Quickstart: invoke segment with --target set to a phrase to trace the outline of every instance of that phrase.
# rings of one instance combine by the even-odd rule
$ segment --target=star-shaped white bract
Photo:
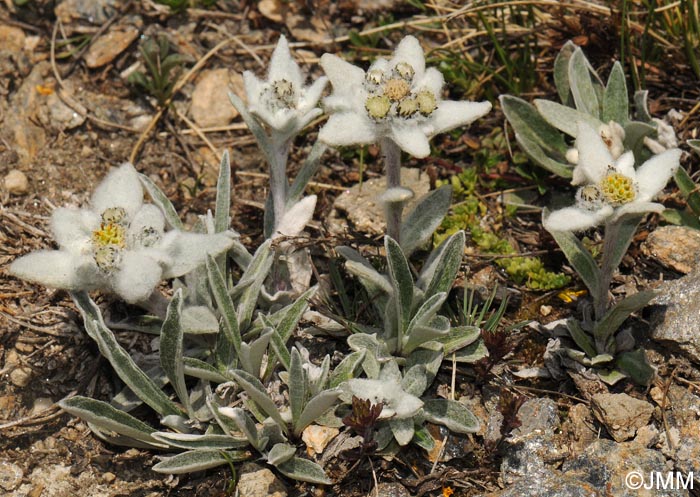
[[[278,43],[272,55],[269,66],[267,80],[263,81],[259,79],[250,71],[244,71],[243,76],[249,111],[274,132],[288,138],[296,134],[312,120],[323,112],[317,105],[328,80],[325,76],[318,79],[308,87],[304,86],[305,80],[298,65],[294,60],[290,52],[287,40],[284,36],[280,36]]]
[[[578,123],[578,133],[575,144],[579,154],[577,166],[574,170],[572,184],[581,185],[577,193],[575,205],[552,212],[544,220],[544,227],[550,231],[580,231],[629,214],[640,214],[648,212],[662,212],[665,206],[652,201],[665,186],[678,167],[681,154],[679,149],[668,150],[651,158],[635,170],[633,153],[629,151],[622,154],[615,160],[599,132],[586,123]]]
[[[143,204],[143,189],[137,172],[131,164],[127,163],[110,172],[93,194],[90,208],[57,208],[51,216],[51,228],[60,250],[46,250],[34,252],[15,260],[10,267],[10,273],[17,277],[50,287],[74,291],[102,289],[116,293],[129,303],[145,302],[161,280],[181,276],[191,271],[204,262],[207,254],[214,256],[233,246],[235,234],[231,232],[208,235],[182,232],[178,230],[165,231],[165,219],[159,208],[152,204]]]
[[[444,81],[443,75],[435,68],[426,68],[423,50],[415,36],[406,36],[398,45],[390,60],[380,58],[373,63],[367,72],[331,54],[323,54],[321,64],[333,87],[333,93],[324,100],[324,107],[331,116],[319,133],[319,139],[332,146],[376,143],[385,138],[391,139],[404,151],[419,159],[430,154],[429,139],[435,135],[470,123],[489,112],[492,105],[488,102],[447,101],[441,98]]]

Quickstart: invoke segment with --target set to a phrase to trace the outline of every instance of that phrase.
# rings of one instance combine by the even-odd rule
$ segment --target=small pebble
[[[541,315],[546,317],[546,316],[550,315],[553,309],[552,306],[546,305],[541,305],[539,310]]]
[[[28,192],[29,188],[29,184],[27,176],[22,172],[18,170],[12,170],[5,176],[4,181],[5,188],[11,195],[24,195]]]
[[[27,386],[31,379],[32,375],[32,370],[25,366],[21,366],[12,370],[10,374],[10,380],[12,384],[18,387],[23,387]]]
[[[110,472],[107,472],[102,475],[102,478],[104,482],[109,484],[113,483],[116,479],[116,475]]]
[[[49,409],[54,403],[52,399],[44,397],[40,397],[35,399],[31,412],[31,415],[36,415]]]

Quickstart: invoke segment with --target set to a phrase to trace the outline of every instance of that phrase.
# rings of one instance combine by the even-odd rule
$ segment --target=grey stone
[[[513,431],[513,435],[518,435],[527,434],[535,432],[547,433],[551,434],[560,429],[560,423],[557,404],[552,399],[546,398],[535,398],[527,401],[522,405],[518,411],[517,417],[522,424]]]
[[[700,315],[700,271],[696,270],[682,278],[664,283],[659,289],[659,294],[651,303],[660,307],[655,308],[651,317],[652,337],[657,340],[672,343],[696,362],[700,363]]]
[[[348,223],[357,231],[373,236],[384,234],[386,227],[385,218],[382,205],[379,198],[386,188],[386,177],[371,179],[356,185],[340,194],[336,199],[334,205],[335,209],[331,214],[328,222],[331,233],[336,234],[342,234],[345,230]],[[427,174],[421,174],[420,169],[410,168],[401,168],[402,186],[413,190],[414,198],[406,204],[404,211],[404,215],[410,212],[420,198],[430,191],[430,182]],[[345,214],[347,221],[341,217],[341,213]]]
[[[618,394],[603,393],[594,395],[591,400],[591,407],[597,419],[603,424],[614,439],[619,442],[625,441],[634,437],[638,429],[647,425],[653,413],[653,406],[648,402],[634,398],[624,393]]]
[[[559,463],[568,455],[568,450],[558,442],[558,438],[549,433],[532,432],[521,436],[509,437],[506,441],[506,448],[501,467],[503,482],[512,483],[519,478],[547,469],[547,465]]]
[[[642,250],[644,254],[656,260],[664,266],[685,274],[689,273],[700,264],[700,230],[683,226],[662,226],[651,232],[642,246]]]
[[[22,468],[12,462],[4,461],[0,461],[0,488],[7,491],[15,490],[20,484],[24,475]]]
[[[639,488],[634,488],[629,485],[630,480],[626,480],[631,472],[638,472],[645,483],[649,482],[652,474],[666,475],[671,468],[666,464],[666,460],[660,452],[645,448],[633,442],[616,443],[610,440],[600,439],[592,444],[578,457],[563,464],[562,469],[566,475],[589,483],[603,495],[609,495],[617,497],[685,497],[689,495],[687,491],[676,487],[664,489],[653,485],[651,489]]]
[[[376,488],[371,490],[367,497],[411,497],[411,494],[407,491],[405,487],[397,483],[380,483]]]
[[[239,497],[285,497],[288,495],[285,485],[276,476],[272,471],[259,465],[252,463],[246,463],[240,469],[240,477],[236,489]]]
[[[598,431],[595,422],[587,405],[583,404],[575,404],[569,410],[568,415],[562,426],[562,430],[573,453],[578,454],[594,441],[598,438]]]
[[[86,21],[98,25],[104,24],[111,17],[116,13],[116,7],[119,0],[63,0],[55,9],[55,14],[65,26],[71,24],[75,21]]]
[[[516,480],[507,489],[483,495],[482,497],[603,497],[593,486],[588,483],[563,474],[558,471],[546,469],[541,469]]]

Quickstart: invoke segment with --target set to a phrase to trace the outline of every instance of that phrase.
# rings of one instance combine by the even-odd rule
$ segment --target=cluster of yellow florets
[[[633,201],[636,197],[637,193],[636,185],[632,179],[618,172],[610,172],[601,180],[599,188],[606,202],[611,205],[616,206],[623,205]]]
[[[392,116],[397,116],[403,118],[409,118],[418,114],[428,117],[437,107],[437,97],[431,90],[424,88],[417,91],[412,91],[412,87],[415,71],[411,65],[405,62],[400,62],[392,69],[385,72],[378,69],[370,70],[366,76],[366,84],[369,94],[365,101],[365,107],[369,116],[374,120],[380,120]]]
[[[115,208],[108,208],[102,214],[102,222],[99,229],[92,232],[93,252],[93,257],[98,267],[104,271],[108,272],[114,269],[118,263],[121,249],[125,247],[126,243],[126,228],[124,224],[126,220],[126,213],[124,209],[119,207]]]

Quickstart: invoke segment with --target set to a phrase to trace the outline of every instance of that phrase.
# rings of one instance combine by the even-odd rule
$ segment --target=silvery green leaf
[[[321,158],[328,146],[320,141],[316,141],[302,166],[291,185],[288,195],[288,202],[292,204],[297,202],[301,197],[308,183],[317,171],[321,163]]]
[[[482,339],[459,350],[455,353],[455,362],[461,363],[472,364],[490,355]]]
[[[293,457],[292,459],[277,466],[277,469],[286,476],[295,480],[318,484],[328,485],[333,483],[326,475],[321,466],[316,463],[309,460],[297,457]]]
[[[152,432],[153,438],[169,446],[189,450],[223,450],[241,448],[245,447],[250,444],[246,438],[235,437],[228,435],[207,434],[203,435],[197,434],[188,434],[168,432]]]
[[[231,461],[233,462],[246,460],[250,457],[250,453],[245,451],[196,450],[192,450],[178,454],[174,456],[165,458],[151,468],[154,471],[166,474],[184,474],[208,469],[227,464]]]
[[[380,296],[383,294],[391,295],[392,291],[391,284],[386,276],[379,273],[371,266],[352,260],[348,260],[345,265],[347,271],[358,279],[370,296]]]
[[[116,330],[121,330],[136,331],[142,333],[146,333],[159,336],[162,325],[162,319],[151,315],[143,315],[141,316],[129,316],[116,322],[114,322],[108,319],[105,324],[111,329]]]
[[[569,62],[568,75],[571,92],[577,109],[597,118],[600,118],[600,105],[592,76],[592,69],[581,48],[574,49],[574,51]]]
[[[139,173],[138,176],[144,188],[152,199],[154,204],[158,206],[162,211],[167,222],[173,230],[183,230],[184,227],[173,205],[167,197],[149,177],[143,174]]]
[[[571,337],[579,348],[584,352],[588,358],[592,358],[597,355],[597,352],[593,341],[589,335],[582,329],[580,324],[576,319],[572,318],[572,319],[567,320],[567,329]]]
[[[634,99],[635,111],[638,119],[646,123],[651,123],[653,120],[648,108],[648,90],[637,90],[634,95]]]
[[[294,346],[291,350],[291,358],[289,372],[289,384],[288,382],[290,408],[292,416],[292,423],[295,428],[303,409],[306,398],[306,385],[301,356]]]
[[[422,425],[422,426],[417,427],[416,426],[414,436],[411,442],[428,452],[431,452],[435,447],[435,440],[430,433],[426,426]]]
[[[644,148],[644,137],[654,137],[657,132],[656,128],[650,124],[638,121],[631,121],[624,126],[625,136],[623,142],[626,150],[633,150],[635,157],[637,163],[643,162],[642,152]]]
[[[110,400],[110,405],[124,412],[130,412],[145,403],[127,386],[126,386]],[[168,379],[159,364],[144,371],[146,374],[157,387],[161,389],[168,384]]]
[[[168,306],[165,320],[164,320],[160,336],[160,363],[161,367],[167,376],[180,401],[185,407],[188,413],[192,414],[192,410],[189,400],[189,395],[185,380],[183,357],[183,331],[181,326],[182,300],[182,290],[178,289],[174,294]]]
[[[385,246],[389,273],[396,301],[397,316],[401,325],[401,332],[407,328],[409,322],[413,301],[413,279],[410,268],[399,244],[389,236],[385,236]]]
[[[638,226],[644,214],[633,213],[622,218],[615,223],[612,223],[606,226],[605,236],[613,238],[616,242],[613,247],[608,264],[610,268],[617,268],[620,264],[632,241]]]
[[[475,342],[480,336],[480,329],[476,326],[461,326],[457,327],[452,327],[448,335],[435,339],[443,345],[445,357],[452,353]]]
[[[425,366],[421,364],[417,364],[406,371],[405,375],[401,381],[401,388],[408,393],[417,397],[421,397],[427,388],[427,375]]]
[[[404,341],[404,345],[402,351],[404,355],[409,354],[426,343],[435,343],[434,340],[447,336],[449,332],[450,326],[449,320],[443,316],[435,316],[435,321],[429,325],[423,326],[418,326],[414,328],[410,336]]]
[[[225,376],[218,370],[215,367],[208,363],[193,357],[183,357],[184,369],[184,373],[188,376],[198,378],[215,383],[224,383],[231,380],[231,378]]]
[[[167,415],[160,419],[161,424],[172,429],[177,432],[186,433],[191,433],[193,427],[189,423],[190,418],[186,417],[182,415]]]
[[[75,292],[72,296],[83,317],[87,333],[95,340],[102,355],[106,358],[122,381],[148,405],[162,416],[174,414],[178,415],[183,412],[168,397],[136,364],[123,347],[119,344],[114,335],[105,325],[98,307],[84,292]]]
[[[241,342],[241,354],[239,358],[242,368],[253,375],[258,376],[260,373],[261,366],[264,355],[272,336],[273,332],[272,328],[266,328],[260,336],[251,343]]]
[[[700,214],[700,194],[697,190],[697,186],[684,167],[678,167],[674,174],[674,179],[686,201],[696,217]],[[691,142],[698,142],[698,146],[700,147],[700,140],[689,140],[688,143],[692,148]]]
[[[700,140],[696,139],[690,139],[692,140],[688,140],[687,143],[691,148],[700,153]]]
[[[154,445],[129,437],[117,433],[112,431],[102,429],[96,424],[86,421],[86,423],[93,435],[110,445],[151,450],[155,448],[161,449],[165,447],[154,447]]]
[[[439,293],[444,292],[448,294],[452,288],[464,254],[465,234],[462,230],[447,238],[437,250],[440,251],[431,265],[431,269],[427,272],[424,270],[420,277],[426,277],[430,276],[430,278],[419,282],[419,287],[425,290],[424,298],[429,298]],[[420,283],[428,285],[421,287]]]
[[[211,414],[219,427],[224,434],[229,434],[242,431],[238,427],[236,423],[228,416],[221,413],[220,409],[228,409],[221,406],[219,403],[218,397],[209,391],[205,400],[206,404],[209,408]]]
[[[499,98],[504,114],[518,137],[522,138],[539,150],[540,155],[547,157],[551,155],[563,158],[568,148],[561,133],[544,119],[533,105],[522,99],[509,95],[501,95]]]
[[[276,329],[285,342],[291,337],[301,318],[308,306],[308,301],[312,298],[318,288],[315,286],[306,291],[293,303],[281,309],[269,318],[275,323]]]
[[[380,381],[398,383],[401,381],[402,377],[397,361],[395,359],[391,359],[386,362],[382,368],[378,378]]]
[[[561,160],[556,160],[549,157],[537,143],[526,136],[516,133],[516,139],[523,150],[529,157],[539,165],[554,174],[564,178],[571,178],[573,173],[573,168],[570,164],[566,163]]]
[[[444,356],[442,350],[442,345],[438,342],[428,342],[423,344],[423,348],[417,349],[410,353],[403,368],[407,370],[416,365],[422,364],[426,369],[427,385],[431,385],[442,363]],[[429,348],[434,344],[434,348]]]
[[[289,461],[294,456],[296,452],[296,448],[290,444],[284,443],[276,443],[270,450],[267,455],[267,462],[272,465],[276,466],[285,462]]]
[[[330,372],[330,361],[331,363],[330,355],[327,354],[324,358],[320,366],[316,377],[312,375],[309,376],[309,388],[313,395],[318,394],[326,385]]]
[[[434,293],[418,308],[410,322],[406,332],[405,340],[407,340],[415,328],[423,326],[428,326],[442,306],[447,296],[446,292]]]
[[[189,306],[182,309],[181,322],[181,326],[184,334],[215,334],[219,332],[219,324],[217,319],[210,309],[205,306]]]
[[[413,418],[408,418],[406,419],[392,419],[388,421],[393,435],[398,444],[404,446],[411,442],[415,432]]]
[[[223,276],[214,258],[207,256],[206,264],[210,287],[222,319],[223,325],[217,338],[215,353],[218,365],[224,370],[236,367],[237,363],[237,358],[240,357],[241,347],[241,337],[238,318],[233,301],[226,290],[226,284]]]
[[[229,154],[228,150],[225,150],[222,155],[216,189],[215,226],[215,232],[224,232],[230,227],[230,218],[229,214],[231,203],[231,170]]]
[[[657,293],[654,291],[643,291],[630,296],[619,302],[609,310],[605,314],[602,319],[595,324],[593,332],[597,343],[605,343],[610,336],[614,335],[630,314],[639,310],[648,304]]]
[[[242,370],[234,370],[231,373],[240,387],[246,391],[252,401],[256,403],[264,413],[280,425],[285,433],[287,432],[287,427],[285,422],[282,418],[275,404],[268,394],[264,386],[257,378]]]
[[[616,360],[616,366],[625,373],[637,383],[641,385],[648,386],[654,378],[656,371],[648,362],[645,351],[642,348],[632,351],[619,354]]]
[[[575,138],[578,133],[578,122],[584,122],[591,125],[594,129],[598,129],[604,122],[586,113],[558,103],[542,99],[535,99],[534,103],[537,109],[548,123],[570,136]]]
[[[445,272],[443,267],[448,261],[453,263],[452,258],[461,260],[463,254],[465,235],[463,231],[459,231],[445,240],[435,249],[431,252],[422,269],[417,280],[416,285],[419,289],[426,291],[434,281],[433,288],[438,289],[440,285],[437,283],[447,279],[443,276],[435,276]],[[461,240],[461,252],[457,249]],[[449,285],[450,289],[453,281],[451,281]],[[441,292],[447,290],[437,290]]]
[[[591,295],[598,295],[600,286],[600,270],[590,253],[573,232],[556,231],[551,234],[559,246],[569,262],[574,268],[588,289]],[[543,218],[549,214],[546,208],[543,213]]]
[[[478,432],[480,426],[480,422],[469,409],[457,401],[445,399],[434,399],[425,401],[423,409],[426,419],[434,423],[443,425],[453,432],[465,434]]]
[[[590,359],[590,365],[593,366],[597,366],[611,362],[614,358],[612,355],[608,354],[600,354],[595,356]]]
[[[117,409],[105,402],[80,396],[75,396],[57,402],[62,409],[71,414],[95,425],[103,430],[120,434],[146,443],[151,447],[165,447],[160,443],[151,435],[155,430],[147,424],[128,414]]]
[[[250,263],[246,269],[241,279],[246,281],[250,279],[252,281],[241,294],[237,310],[239,329],[245,330],[249,327],[254,312],[256,308],[261,288],[272,266],[273,260],[273,254],[271,248],[271,240],[266,240],[256,251]]]
[[[342,391],[333,389],[335,390],[326,390],[321,392],[309,400],[297,421],[295,422],[294,431],[296,435],[300,435],[303,430],[309,425],[314,422],[330,409],[337,401]]]
[[[570,98],[570,87],[568,73],[569,62],[572,55],[577,47],[570,39],[562,48],[556,58],[554,64],[553,72],[555,84],[561,101],[563,104],[568,105]]]
[[[239,432],[240,430],[249,442],[256,450],[261,451],[265,449],[265,446],[259,437],[256,425],[252,418],[241,408],[216,407],[215,412],[219,414],[223,419],[231,420]],[[227,421],[226,422],[226,431],[232,431]]]
[[[601,380],[606,384],[610,386],[614,385],[620,381],[628,377],[626,374],[621,371],[616,369],[612,370],[604,369],[599,369],[595,372]]]
[[[621,64],[616,60],[610,73],[604,93],[602,119],[606,124],[610,121],[615,121],[624,127],[629,119],[629,99],[624,72]]]
[[[288,348],[287,350],[286,342],[275,328],[272,328],[272,333],[271,338],[270,345],[277,358],[285,369],[288,371],[291,365],[291,358]],[[270,321],[266,321],[267,325],[271,325]],[[268,370],[270,367],[268,365]]]
[[[328,378],[328,385],[330,388],[334,388],[338,386],[342,383],[354,377],[360,366],[365,356],[365,350],[356,351],[346,355],[340,363],[333,369]]]
[[[377,430],[374,437],[374,440],[377,444],[377,450],[381,451],[387,448],[387,447],[394,439],[392,431],[388,424],[382,424]]]
[[[427,194],[420,200],[409,214],[404,219],[401,224],[400,233],[401,246],[406,256],[410,256],[413,252],[431,238],[433,233],[440,224],[447,213],[450,206],[451,196],[452,189],[450,185],[445,185]]]

